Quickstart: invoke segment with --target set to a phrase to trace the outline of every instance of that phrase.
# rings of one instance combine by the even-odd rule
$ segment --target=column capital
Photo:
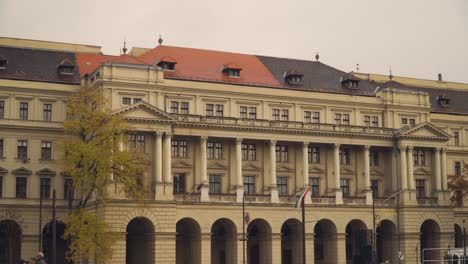
[[[413,150],[414,148],[414,146],[412,145],[408,145],[407,147],[409,151]]]
[[[160,136],[163,134],[159,131],[153,131],[153,134],[156,136]]]
[[[307,146],[308,147],[310,143],[311,142],[308,142],[304,141],[303,144],[303,146]]]
[[[241,144],[243,140],[243,138],[236,138],[235,141],[237,144]]]
[[[437,152],[439,152],[444,148],[440,147],[435,147],[434,150]]]
[[[440,148],[441,150],[441,152],[446,152],[447,151],[447,147],[446,148],[445,146]]]
[[[366,150],[368,150],[372,147],[369,145],[365,145],[362,147]]]
[[[209,138],[206,136],[200,136],[201,141],[202,140],[206,140],[205,141]]]
[[[400,152],[405,151],[406,151],[406,150],[408,146],[402,145],[400,145],[397,147]]]
[[[163,133],[167,136],[171,136],[174,134],[170,132],[165,132]]]
[[[275,140],[270,140],[269,143],[270,145],[274,145],[278,142]]]
[[[342,144],[336,143],[333,144],[334,148],[339,148],[341,145]]]

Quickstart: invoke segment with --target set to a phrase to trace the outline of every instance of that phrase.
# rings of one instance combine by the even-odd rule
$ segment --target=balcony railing
[[[432,206],[437,205],[437,198],[435,197],[427,197],[423,198],[417,198],[418,204],[424,206]]]
[[[323,204],[328,205],[335,204],[335,197],[333,196],[319,196],[315,197],[316,196],[312,197],[311,196],[312,204]]]
[[[349,125],[340,125],[320,123],[308,123],[293,121],[283,121],[260,119],[251,119],[243,118],[225,117],[209,116],[193,115],[171,114],[176,120],[181,121],[197,123],[207,123],[229,125],[263,127],[278,128],[301,129],[328,131],[336,131],[358,133],[380,134],[387,135],[394,135],[395,129],[376,127],[357,126]]]
[[[217,201],[222,202],[236,202],[236,194],[209,194],[210,202],[212,201],[215,202]]]
[[[142,199],[147,200],[154,200],[155,198],[155,192],[144,192],[142,195]],[[126,193],[125,194],[125,198],[128,199],[136,199],[136,196],[134,194]]]
[[[347,205],[365,205],[366,203],[366,197],[343,197],[343,203]]]
[[[245,202],[248,203],[270,203],[271,201],[271,195],[267,194],[246,194],[245,198]]]

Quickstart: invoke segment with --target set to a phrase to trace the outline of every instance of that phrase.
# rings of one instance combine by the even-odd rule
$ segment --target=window
[[[27,177],[16,177],[16,198],[26,198],[27,188]]]
[[[216,107],[216,116],[222,117],[223,115],[224,117],[224,105],[221,104],[217,104]]]
[[[43,104],[43,120],[46,121],[51,121],[52,119],[52,104],[48,103],[47,104]]]
[[[369,153],[369,158],[370,166],[378,166],[379,164],[379,154],[377,150],[370,150]]]
[[[3,119],[4,118],[5,108],[5,104],[4,100],[0,100],[0,119]]]
[[[372,116],[372,127],[378,127],[379,125],[378,116]]]
[[[349,114],[344,114],[336,113],[335,116],[335,124],[338,125],[349,125],[350,123],[350,118]]]
[[[256,160],[256,145],[254,144],[242,144],[241,148],[242,150],[242,159],[245,160]]]
[[[241,106],[240,109],[240,118],[247,118],[247,107]]]
[[[276,157],[276,161],[279,162],[288,162],[288,146],[284,145],[276,145],[275,147]]]
[[[133,102],[134,104],[142,101],[142,98],[133,98]]]
[[[312,117],[311,112],[309,111],[304,111],[304,122],[307,123],[311,123]]]
[[[284,196],[284,195],[288,195],[288,177],[277,177],[277,184],[278,194]]]
[[[316,197],[320,196],[320,186],[319,182],[320,182],[318,177],[309,177],[309,184],[311,187],[310,192],[311,190],[311,195],[312,197]]]
[[[249,107],[249,119],[256,119],[256,107]]]
[[[73,184],[72,179],[64,179],[64,200],[73,199],[74,195]]]
[[[128,141],[129,151],[134,150],[141,152],[145,152],[145,136],[141,134],[130,134],[128,138]]]
[[[222,159],[222,143],[218,142],[207,142],[207,152],[208,159]]]
[[[0,139],[0,160],[4,158],[4,140],[2,139]]]
[[[19,119],[24,120],[28,120],[28,102],[20,102],[20,106]]]
[[[419,198],[425,198],[425,180],[416,179],[416,197]]]
[[[181,173],[176,173],[174,174],[173,185],[173,192],[176,193],[185,193],[185,174]]]
[[[320,163],[320,151],[319,147],[313,147],[309,146],[308,149],[308,159],[309,163]]]
[[[206,116],[217,116],[222,117],[224,114],[224,106],[221,104],[206,104]]]
[[[244,192],[247,194],[255,194],[255,176],[244,176]]]
[[[122,97],[122,105],[130,105],[131,103],[131,98],[129,97]]]
[[[318,124],[319,122],[320,124],[320,112],[313,112],[312,115],[312,123]]]
[[[415,125],[415,119],[409,119],[409,124],[411,125]]]
[[[343,115],[339,114],[335,114],[335,124],[337,125],[341,125],[341,116]]]
[[[217,193],[221,193],[221,175],[210,175],[209,178],[209,192],[212,193],[216,194]]]
[[[408,119],[406,118],[401,118],[401,124],[403,125],[407,125],[408,123]]]
[[[187,102],[181,102],[181,114],[189,114],[189,103]]]
[[[214,105],[212,104],[206,104],[206,116],[214,116]]]
[[[48,141],[44,141],[42,142],[41,153],[41,159],[44,160],[51,160],[52,158],[51,151],[52,143]]]
[[[426,164],[425,151],[423,150],[414,149],[413,151],[413,155],[414,165],[421,166],[425,166]]]
[[[374,199],[377,198],[378,198],[379,194],[379,184],[378,180],[371,180],[371,185],[372,195]]]
[[[240,109],[240,118],[243,118],[256,119],[256,107],[251,107],[241,106]]]
[[[280,120],[280,109],[273,109],[272,112],[272,119],[275,120]]]
[[[343,197],[349,197],[350,195],[349,179],[341,179],[340,182],[340,186],[342,193]]]
[[[179,112],[179,102],[175,101],[171,101],[171,113],[178,114]]]
[[[172,157],[178,157],[187,158],[188,156],[188,148],[187,141],[185,140],[175,140],[177,139],[173,140],[172,139],[171,148]]]
[[[461,167],[461,162],[457,161],[455,162],[454,171],[456,176],[461,176],[462,172]]]
[[[350,165],[350,149],[341,149],[341,147],[339,151],[340,157],[340,164],[345,165]]]
[[[40,197],[43,198],[50,198],[51,184],[51,179],[49,178],[40,178]]]
[[[370,127],[370,121],[371,119],[369,115],[365,115],[364,118],[364,126],[369,127]]]
[[[18,140],[17,147],[17,159],[26,160],[28,157],[27,153],[28,151],[28,142],[25,140]]]
[[[288,121],[289,119],[289,110],[285,109],[281,111],[281,120],[284,121]]]
[[[459,133],[458,131],[454,131],[453,134],[454,144],[455,146],[459,146],[460,144],[460,140]]]
[[[343,114],[343,125],[349,125],[350,123],[350,118],[349,114]]]

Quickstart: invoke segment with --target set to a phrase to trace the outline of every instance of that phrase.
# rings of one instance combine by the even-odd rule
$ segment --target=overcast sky
[[[0,36],[99,45],[105,54],[118,54],[125,36],[129,47],[153,47],[157,45],[158,34],[162,35],[165,44],[169,45],[313,60],[315,53],[319,52],[321,61],[345,71],[356,70],[356,64],[360,64],[360,72],[388,74],[390,65],[394,75],[435,79],[440,71],[446,80],[468,83],[468,0],[254,0],[78,0],[0,0]]]

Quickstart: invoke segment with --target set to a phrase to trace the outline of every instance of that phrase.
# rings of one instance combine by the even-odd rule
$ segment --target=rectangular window
[[[414,149],[413,151],[413,155],[414,165],[420,166],[424,166],[426,165],[426,161],[425,152],[424,150],[420,150]]]
[[[374,150],[370,150],[369,153],[369,158],[370,166],[378,166],[379,164],[379,155],[378,151]]]
[[[371,119],[372,118],[368,115],[365,115],[364,118],[364,126],[369,127],[370,127]]]
[[[276,121],[279,120],[280,120],[280,110],[278,109],[272,109],[272,119]]]
[[[256,107],[249,107],[249,119],[256,119],[257,115],[256,114]]]
[[[208,159],[222,159],[222,143],[218,142],[207,142],[207,153]]]
[[[189,103],[187,102],[181,102],[181,114],[189,114]]]
[[[16,177],[16,198],[26,198],[27,188],[27,177]]]
[[[374,199],[379,197],[379,184],[378,180],[371,180],[371,185],[372,195]]]
[[[216,107],[216,116],[220,117],[224,116],[224,105],[220,104],[217,104]]]
[[[2,139],[0,139],[0,160],[4,158],[4,140]]]
[[[308,149],[308,159],[309,163],[320,163],[320,151],[319,147],[313,147],[309,146]]]
[[[454,131],[453,134],[454,144],[455,146],[459,146],[460,144],[460,140],[459,133],[458,131]]]
[[[342,115],[340,114],[335,114],[335,124],[337,125],[341,125],[341,119]]]
[[[462,172],[461,167],[461,162],[457,161],[455,162],[454,171],[456,176],[461,176]]]
[[[131,98],[127,97],[122,97],[122,105],[130,105],[131,103]]]
[[[281,120],[284,121],[288,121],[289,119],[289,110],[285,110],[287,109],[281,111]]]
[[[415,119],[409,119],[409,124],[411,125],[415,125]]]
[[[278,194],[283,196],[288,195],[288,177],[277,177],[277,184]]]
[[[19,119],[24,120],[28,120],[28,102],[20,102],[20,106]]]
[[[288,146],[284,145],[276,145],[275,149],[276,153],[276,161],[279,162],[288,162]]]
[[[171,143],[171,153],[172,157],[178,157],[187,158],[188,156],[188,148],[187,141],[185,140],[181,140],[173,139]]]
[[[41,153],[41,159],[44,160],[51,160],[52,158],[52,154],[51,150],[52,146],[52,143],[48,141],[44,141],[42,142]]]
[[[320,123],[320,112],[313,112],[312,115],[312,123],[316,124]]]
[[[254,144],[242,144],[242,159],[245,160],[256,160],[256,145]]]
[[[5,108],[5,104],[4,100],[0,100],[0,119],[3,119],[4,118]]]
[[[51,186],[51,179],[49,178],[40,178],[40,197],[43,198],[50,198]]]
[[[425,180],[421,180],[417,179],[416,182],[416,197],[419,198],[425,198]]]
[[[310,111],[304,111],[304,123],[311,123],[312,121],[312,116]]]
[[[171,145],[171,156],[174,157],[178,157],[179,155],[179,147],[178,147],[179,145],[177,140],[172,140]]]
[[[188,156],[188,148],[187,141],[185,140],[180,140],[180,150],[179,152],[181,157],[183,158],[187,158]]]
[[[214,116],[214,105],[212,104],[206,104],[206,116]]]
[[[52,119],[52,104],[44,104],[43,107],[43,120],[46,121],[51,121]]]
[[[343,114],[343,125],[350,125],[350,115],[348,114]]]
[[[173,185],[173,192],[176,193],[185,193],[186,191],[185,174],[181,173],[176,173],[174,174]]]
[[[320,182],[318,177],[310,177],[309,180],[309,184],[311,187],[311,195],[312,197],[316,197],[320,196],[320,186],[319,182]]]
[[[372,116],[372,127],[378,127],[379,125],[378,116]]]
[[[212,193],[217,194],[221,193],[221,175],[210,175],[209,178],[209,192]]]
[[[18,140],[17,147],[17,158],[21,160],[26,160],[28,157],[28,142],[25,140]]]
[[[145,136],[141,134],[131,134],[128,139],[129,141],[129,151],[131,150],[135,150],[140,152],[144,152],[145,150]]]
[[[244,176],[244,192],[247,194],[255,194],[255,176]]]
[[[240,109],[240,118],[247,118],[247,107],[241,106]]]
[[[214,159],[214,143],[212,142],[207,142],[207,158],[210,159]]]
[[[340,157],[340,164],[345,165],[350,165],[350,149],[341,149],[341,147],[339,151]]]
[[[348,179],[341,179],[340,182],[340,187],[342,192],[342,196],[344,197],[348,197],[350,196],[350,192],[349,181]]]
[[[408,119],[406,118],[401,118],[401,124],[403,125],[407,125],[408,123]]]
[[[73,199],[74,195],[73,184],[72,179],[64,179],[64,200]]]
[[[142,101],[142,98],[133,98],[133,102],[134,104]]]
[[[175,101],[171,101],[171,113],[178,114],[179,112],[179,102]]]

